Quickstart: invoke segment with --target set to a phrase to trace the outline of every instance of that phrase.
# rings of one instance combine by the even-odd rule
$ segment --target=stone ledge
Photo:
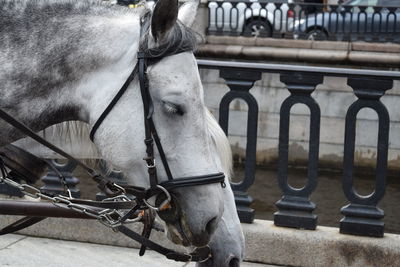
[[[22,235],[14,235],[12,234],[0,237],[0,257],[1,261],[0,266],[10,266],[14,267],[18,266],[41,267],[46,266],[69,267],[81,267],[85,266],[108,267],[112,266],[117,267],[127,266],[154,267],[180,267],[186,264],[166,259],[164,256],[153,251],[147,251],[144,257],[139,256],[139,250],[135,249],[104,245],[92,244],[73,241],[57,240],[45,238],[29,237]],[[277,267],[279,266],[242,262],[241,267]],[[191,267],[195,267],[196,263],[190,263],[184,266]],[[23,250],[23,257],[20,256]]]
[[[250,225],[243,225],[244,230],[246,237],[247,258],[258,262],[273,263],[279,265],[302,266],[312,267],[313,266],[365,266],[400,266],[400,235],[386,234],[384,238],[374,238],[346,235],[340,234],[337,228],[318,226],[316,231],[301,230],[288,228],[277,227],[270,221],[266,221],[256,220],[254,224]]]
[[[252,38],[240,36],[214,36],[210,35],[206,37],[207,44],[226,45],[256,46],[270,47],[291,48],[313,49],[328,50],[356,51],[373,52],[396,53],[400,53],[400,44],[396,43],[376,43],[359,41],[355,42],[331,41],[322,41],[300,40],[287,39],[269,38]]]
[[[207,36],[207,42],[198,48],[197,55],[201,57],[226,58],[240,60],[254,60],[261,61],[270,60],[287,61],[336,64],[363,65],[380,66],[385,68],[392,67],[397,68],[400,64],[400,44],[394,43],[378,43],[356,42],[324,41],[295,40],[287,39],[261,38],[251,38],[239,36],[235,37],[231,36]]]
[[[223,58],[227,58],[231,60],[254,60],[261,61],[270,60],[320,63],[337,64],[367,65],[382,66],[386,68],[391,67],[397,68],[400,64],[400,53],[368,52],[358,51],[336,50],[313,49],[305,48],[271,47],[251,46],[231,44],[233,45],[213,44],[205,44],[200,46],[196,53],[196,55],[200,57]]]
[[[279,265],[304,266],[400,266],[400,235],[386,234],[384,238],[373,238],[345,235],[339,234],[337,228],[319,226],[316,231],[311,231],[277,227],[270,221],[255,220],[254,224],[242,224],[246,238],[246,260],[256,262]],[[25,235],[103,244],[137,248],[138,244],[92,220],[68,219],[60,219],[52,218],[19,232]],[[154,233],[151,238],[169,247],[176,247],[167,240],[162,233]],[[14,221],[17,217],[2,216],[0,220],[0,228]],[[135,228],[140,231],[140,226]]]

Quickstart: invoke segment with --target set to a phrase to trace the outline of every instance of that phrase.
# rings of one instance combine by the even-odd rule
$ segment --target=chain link
[[[8,178],[5,178],[1,177],[0,179],[0,183],[4,183],[18,189],[22,191],[24,190],[24,187],[20,184]]]
[[[1,175],[0,176],[0,184],[6,184],[10,186],[18,189],[25,195],[31,197],[35,199],[43,199],[52,202],[55,206],[63,208],[70,209],[96,219],[103,224],[109,227],[114,229],[122,224],[121,220],[125,214],[122,212],[115,209],[104,209],[100,211],[91,208],[85,205],[82,205],[71,202],[73,199],[70,193],[68,197],[61,195],[54,196],[54,197],[44,193],[37,188],[33,186],[26,184],[21,184]],[[118,196],[110,198],[104,199],[103,202],[130,201],[132,200],[124,194]],[[143,216],[141,212],[137,217],[133,219],[126,220],[123,222],[124,224],[131,223],[135,223],[141,221]]]

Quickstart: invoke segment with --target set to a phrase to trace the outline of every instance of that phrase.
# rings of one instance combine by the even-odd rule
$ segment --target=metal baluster
[[[294,39],[293,34],[296,29],[295,28],[295,23],[297,19],[298,9],[298,7],[296,11],[295,6],[293,3],[289,3],[288,5],[288,9],[286,13],[286,25],[284,29],[285,31],[285,38],[288,39]],[[289,14],[291,11],[293,15],[293,19],[291,23],[290,22]]]
[[[352,87],[356,95],[359,99],[353,103],[347,111],[346,120],[344,148],[343,171],[343,190],[350,204],[341,209],[341,213],[345,216],[340,222],[340,233],[349,234],[382,237],[384,233],[384,224],[381,220],[384,216],[384,211],[377,207],[378,202],[382,199],[386,186],[387,164],[389,128],[390,121],[388,112],[386,108],[380,100],[387,90],[391,89],[394,81],[390,80],[367,78],[348,78],[348,85]],[[379,119],[378,136],[376,174],[375,189],[373,193],[367,196],[359,195],[353,187],[353,175],[355,144],[356,125],[357,115],[360,110],[367,107],[376,111]]]
[[[395,12],[396,12],[397,8],[395,7],[388,7],[388,12],[386,18],[386,30],[385,41],[388,42],[396,42],[395,36],[396,30],[396,24],[397,16]]]
[[[245,177],[240,183],[232,183],[232,188],[234,192],[237,209],[241,222],[250,223],[254,221],[254,210],[248,206],[254,201],[248,194],[247,191],[254,182],[255,176],[256,154],[257,131],[258,121],[258,105],[257,101],[249,92],[256,81],[261,79],[261,72],[258,71],[231,69],[220,69],[220,77],[224,78],[230,90],[222,99],[220,103],[219,122],[226,135],[228,134],[229,104],[235,99],[239,98],[244,100],[248,106],[247,135],[246,155],[245,166]]]
[[[280,116],[279,149],[278,178],[278,182],[283,194],[282,198],[276,204],[278,210],[274,215],[274,223],[278,226],[300,228],[312,230],[316,228],[317,222],[317,216],[313,212],[316,206],[309,198],[311,194],[315,189],[317,185],[319,145],[320,121],[320,110],[319,106],[311,96],[317,85],[323,82],[323,75],[314,74],[295,73],[297,74],[281,74],[280,80],[286,84],[291,94],[283,103],[281,107]],[[297,103],[305,104],[310,110],[310,131],[308,169],[308,175],[306,185],[302,188],[294,188],[288,184],[288,159],[290,110]]]
[[[341,16],[339,9],[339,7],[334,5],[335,6],[331,6],[332,10],[329,15],[329,24],[331,29],[329,30],[334,34],[329,35],[332,37],[328,39],[336,41],[338,40],[337,35],[338,37],[339,27],[339,19],[334,19]],[[333,19],[333,23],[332,21]]]
[[[244,10],[243,9],[244,14],[250,13],[250,15],[249,19],[245,20],[244,25],[243,32],[243,36],[252,37],[252,32],[250,28],[246,27],[246,23],[247,24],[252,22],[254,18],[253,17],[253,9],[251,8],[252,4],[251,2],[244,2],[244,3],[246,6]]]
[[[277,38],[281,38],[282,37],[283,23],[283,18],[282,3],[270,3],[273,4],[275,7],[273,11],[273,19],[271,27],[272,33],[271,37]],[[279,24],[280,25],[277,25],[277,21]],[[279,17],[279,21],[276,20],[278,20]]]
[[[211,26],[211,19],[212,17],[211,12],[210,3],[214,3],[211,1],[210,1],[207,6],[208,20],[208,24],[206,28],[206,35],[211,35],[215,32],[212,31],[215,29],[211,29],[210,24]],[[215,19],[216,21],[216,15],[214,12]]]
[[[237,36],[239,35],[241,30],[239,30],[239,11],[237,7],[238,2],[231,2],[232,6],[232,7],[229,12],[230,20],[229,18],[230,30],[230,35],[233,36]],[[236,18],[234,21],[233,18]]]
[[[215,21],[216,31],[217,35],[222,35],[224,34],[225,26],[225,11],[222,6],[223,2],[216,1],[215,3],[217,3],[217,6],[215,10]],[[218,21],[219,22],[218,18],[220,17],[218,15],[220,11],[221,12],[221,20],[219,25]]]
[[[363,40],[366,32],[368,32],[368,28],[367,23],[368,22],[366,10],[367,8],[367,6],[360,6],[359,9],[360,10],[357,16],[358,16],[357,25],[357,30],[356,41],[359,40]],[[364,20],[364,21],[360,27],[360,19],[363,18]]]
[[[382,7],[371,7],[374,9],[374,13],[372,15],[371,29],[372,41],[376,42],[380,42],[384,41],[384,35],[382,35],[382,11]]]
[[[80,191],[77,187],[77,184],[79,184],[79,179],[73,176],[73,172],[77,165],[74,161],[69,161],[65,164],[57,162],[56,160],[50,160],[50,162],[65,178],[67,184],[72,194],[72,196],[77,198],[80,197]],[[47,175],[42,178],[43,183],[46,184],[40,189],[46,192],[60,194],[64,194],[64,187],[57,173],[49,168]]]

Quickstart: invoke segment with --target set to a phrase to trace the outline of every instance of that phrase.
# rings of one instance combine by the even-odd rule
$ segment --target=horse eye
[[[177,114],[181,116],[184,115],[183,109],[179,106],[179,105],[168,102],[163,101],[163,105],[165,109],[166,112],[170,114]]]

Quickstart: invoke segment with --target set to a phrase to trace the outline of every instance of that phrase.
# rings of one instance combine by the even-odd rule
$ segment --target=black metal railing
[[[347,83],[353,90],[354,94],[358,99],[348,108],[345,120],[345,130],[343,168],[343,191],[348,201],[348,205],[344,206],[340,211],[344,216],[340,223],[340,233],[381,237],[384,233],[384,224],[382,220],[385,212],[377,206],[382,198],[386,189],[387,167],[389,143],[389,113],[380,99],[386,91],[392,88],[394,80],[400,80],[400,72],[318,67],[291,65],[269,64],[203,60],[198,60],[199,68],[219,70],[220,77],[224,79],[230,90],[223,97],[220,102],[219,113],[219,122],[222,128],[228,136],[229,112],[229,104],[236,99],[242,99],[248,104],[247,135],[247,140],[244,177],[240,182],[231,184],[234,192],[239,216],[242,222],[251,223],[254,219],[254,210],[249,207],[253,200],[246,191],[254,184],[255,176],[257,141],[258,101],[250,92],[255,82],[261,79],[263,73],[276,73],[280,75],[280,81],[285,84],[290,94],[281,104],[279,134],[278,184],[282,192],[282,198],[276,202],[277,211],[274,215],[274,222],[276,226],[290,227],[313,230],[317,225],[317,216],[314,212],[316,204],[310,201],[310,196],[318,189],[319,135],[321,126],[320,121],[321,114],[319,105],[312,95],[318,85],[322,83],[325,76],[346,77]],[[365,196],[357,193],[353,185],[353,171],[355,147],[355,138],[357,115],[362,108],[369,107],[378,114],[378,134],[375,188],[372,194]],[[309,142],[308,173],[305,185],[302,189],[292,187],[288,181],[288,156],[291,107],[299,103],[305,104],[310,109],[310,133]],[[79,195],[78,183],[71,173],[76,165],[67,163],[63,164],[53,162],[58,169],[63,172],[77,196]],[[42,179],[45,184],[42,189],[50,191],[61,192],[63,188],[59,180],[50,171],[47,176]],[[113,180],[119,183],[123,182],[120,173],[112,173]],[[4,185],[0,185],[0,192],[5,193]],[[99,200],[103,197],[98,195]]]
[[[246,0],[231,0],[227,1],[209,1],[208,6],[209,15],[207,35],[220,35],[286,38],[317,40],[356,41],[360,40],[375,42],[400,42],[400,1],[398,7],[336,5],[283,3],[265,0],[254,1]]]
[[[229,109],[230,102],[237,98],[245,100],[249,106],[248,113],[246,157],[245,162],[245,172],[242,182],[233,185],[238,211],[242,222],[251,222],[255,212],[250,208],[251,198],[246,192],[254,181],[254,170],[256,155],[256,145],[258,110],[257,99],[253,97],[250,91],[256,81],[261,80],[261,73],[279,73],[281,82],[285,83],[290,95],[281,103],[279,134],[278,185],[282,191],[282,198],[276,202],[277,211],[274,215],[274,223],[278,226],[290,227],[313,230],[317,225],[317,216],[314,212],[316,204],[310,201],[311,194],[317,189],[318,175],[320,119],[321,115],[319,105],[311,94],[318,85],[322,84],[324,76],[346,77],[349,85],[358,99],[351,105],[347,111],[345,131],[343,169],[343,190],[349,203],[340,210],[344,217],[340,222],[340,233],[382,237],[384,232],[384,225],[382,221],[384,212],[376,206],[382,198],[386,188],[387,167],[388,155],[389,113],[380,99],[386,91],[392,88],[394,80],[400,80],[400,72],[349,69],[254,63],[246,63],[222,61],[198,60],[199,67],[203,69],[214,69],[219,70],[220,77],[224,78],[230,90],[222,99],[220,103],[219,121],[223,129],[228,135]],[[374,193],[367,196],[359,195],[355,190],[353,184],[353,170],[355,146],[355,134],[358,111],[366,107],[373,109],[378,115],[379,120],[376,171],[376,180]],[[308,169],[307,179],[304,188],[294,188],[288,182],[288,173],[289,125],[291,108],[298,103],[306,104],[310,111],[310,127]]]

